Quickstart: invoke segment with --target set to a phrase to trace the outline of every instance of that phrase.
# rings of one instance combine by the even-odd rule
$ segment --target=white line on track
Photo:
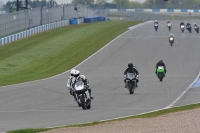
[[[58,110],[54,109],[56,110],[24,110],[12,111],[8,111],[4,110],[0,111],[0,113],[19,113],[34,112],[62,112],[62,111],[66,112],[66,110],[72,110],[70,109],[56,109]],[[152,108],[121,108],[120,110],[131,110],[129,109],[134,110],[142,110],[140,109],[144,110],[155,109],[156,107]],[[118,109],[119,110],[118,108],[101,108],[103,107],[99,108],[97,107],[92,109],[111,109],[115,110]]]
[[[177,99],[176,99],[168,106],[163,109],[167,109],[172,107],[182,98],[187,95],[190,90],[192,89],[191,86],[198,80],[200,76],[200,71],[199,73],[195,80],[182,92]]]

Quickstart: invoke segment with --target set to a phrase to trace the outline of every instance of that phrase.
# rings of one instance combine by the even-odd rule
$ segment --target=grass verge
[[[200,103],[195,104],[189,105],[179,107],[169,108],[171,109],[166,109],[162,110],[149,113],[140,115],[132,116],[124,118],[115,119],[115,120],[102,121],[102,122],[100,121],[83,124],[78,124],[61,127],[57,127],[59,128],[76,127],[95,126],[94,125],[105,123],[108,122],[116,121],[120,121],[129,119],[140,118],[151,118],[159,116],[168,114],[178,112],[189,110],[200,108]],[[51,129],[21,129],[23,130],[18,130],[7,132],[10,133],[36,133],[44,131],[53,130]],[[56,129],[58,128],[54,128],[52,129]]]
[[[35,80],[49,77],[63,72],[75,66],[101,48],[119,35],[126,31],[128,27],[138,24],[143,21],[106,21],[108,22],[103,22],[88,24],[84,24],[73,26],[67,26],[41,33],[35,35],[22,40],[17,41],[4,46],[0,47],[0,86],[13,84]]]

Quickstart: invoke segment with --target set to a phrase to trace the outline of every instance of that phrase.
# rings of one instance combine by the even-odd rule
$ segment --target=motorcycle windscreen
[[[164,72],[164,67],[162,66],[158,66],[158,67],[157,71],[160,72]]]
[[[127,73],[127,78],[130,79],[135,79],[135,74],[133,73]]]
[[[84,83],[81,81],[79,81],[75,83],[75,90],[77,91],[85,89],[84,88]]]
[[[191,28],[191,25],[187,25],[187,28]]]
[[[169,26],[171,26],[171,23],[166,24]]]

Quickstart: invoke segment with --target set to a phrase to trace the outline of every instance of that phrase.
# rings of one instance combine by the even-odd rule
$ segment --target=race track
[[[0,88],[0,132],[25,128],[38,128],[51,127],[79,123],[95,121],[137,114],[163,108],[171,104],[195,79],[199,72],[200,62],[199,60],[200,56],[200,38],[198,33],[185,31],[185,33],[181,33],[179,29],[179,21],[172,21],[173,25],[172,31],[175,35],[175,44],[171,47],[168,41],[169,32],[166,27],[165,22],[160,22],[160,26],[157,32],[154,31],[152,23],[140,27],[129,31],[114,41],[109,45],[77,68],[83,74],[90,80],[90,84],[94,98],[91,110],[83,110],[73,101],[73,97],[69,93],[66,84],[69,73],[62,74],[53,78],[45,80],[10,86]],[[131,60],[138,69],[140,73],[140,81],[139,86],[133,95],[129,94],[127,89],[124,88],[123,77],[123,72],[129,60]],[[155,74],[155,65],[161,58],[166,64],[168,72],[163,82],[159,82],[159,81]],[[189,21],[193,23],[196,21]]]

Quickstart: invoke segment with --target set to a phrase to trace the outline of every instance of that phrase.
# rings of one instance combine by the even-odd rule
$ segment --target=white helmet
[[[153,21],[156,22],[157,22],[157,20]]]
[[[71,76],[74,76],[74,74],[76,70],[73,68],[70,72]]]
[[[80,74],[81,73],[77,70],[75,70],[74,73],[74,77],[76,77],[77,78]]]

